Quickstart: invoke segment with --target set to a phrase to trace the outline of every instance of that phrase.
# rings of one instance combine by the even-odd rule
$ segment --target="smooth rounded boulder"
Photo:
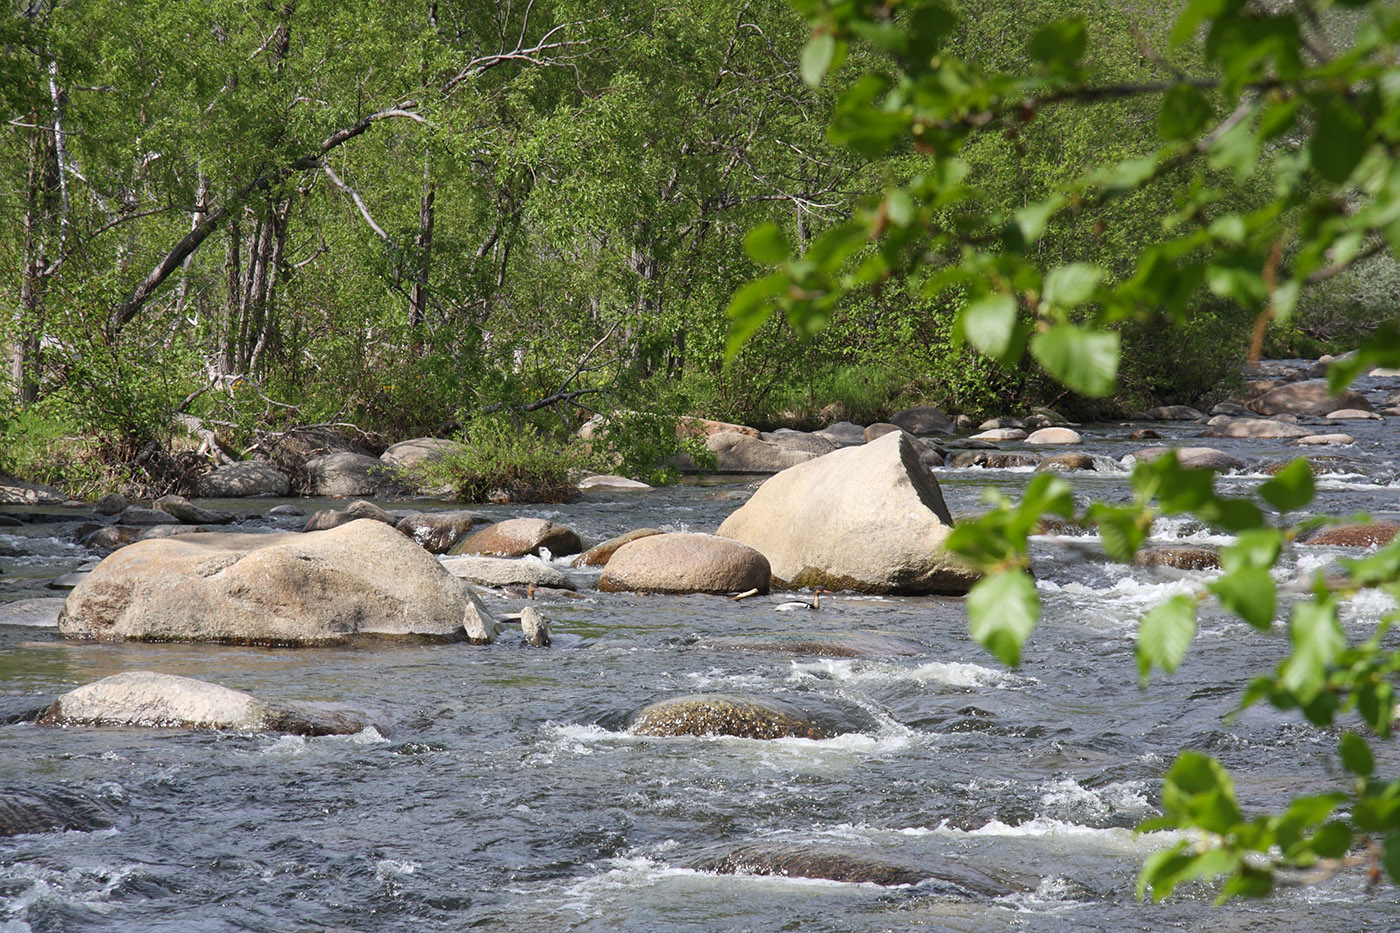
[[[326,531],[265,534],[212,533],[139,541],[109,555],[69,595],[58,624],[62,636],[81,639],[204,642],[290,646],[341,644],[357,636],[411,636],[450,640],[489,641],[495,624],[464,583],[449,574],[436,559],[388,524],[364,519]]]
[[[1032,432],[1026,439],[1026,444],[1037,445],[1074,445],[1082,443],[1082,436],[1072,429],[1063,427],[1045,427]]]
[[[770,570],[769,562],[760,552],[736,541],[713,535],[690,533],[669,533],[639,537],[623,545],[611,556],[598,583],[599,590],[607,592],[633,592],[677,594],[742,592],[755,589],[765,593],[769,588]]]
[[[279,497],[290,495],[290,482],[287,475],[271,464],[261,461],[242,461],[221,466],[199,478],[196,484],[196,493],[199,497],[212,498]]]
[[[306,735],[349,734],[361,731],[368,724],[360,718],[339,713],[301,711],[285,706],[267,703],[249,694],[193,678],[146,671],[128,671],[88,684],[60,696],[37,720],[42,725],[90,725],[199,728],[239,731],[272,731]]]
[[[469,535],[450,549],[450,555],[475,555],[516,558],[531,554],[539,555],[542,547],[555,556],[574,554],[582,550],[581,540],[572,529],[543,519],[533,518],[516,518],[502,521]]]
[[[1288,414],[1324,416],[1331,412],[1343,409],[1357,409],[1368,412],[1374,409],[1363,394],[1348,389],[1334,394],[1330,392],[1326,379],[1311,379],[1291,383],[1272,388],[1246,404],[1248,408],[1262,415]]]
[[[758,437],[735,432],[721,432],[708,435],[705,440],[705,447],[715,456],[716,472],[737,473],[775,473],[801,462],[809,461],[816,455],[807,451],[785,448],[766,442]]]
[[[402,478],[396,467],[376,457],[347,451],[342,451],[317,457],[307,461],[303,466],[310,494],[331,497],[370,496],[380,492],[402,488]]]
[[[773,585],[782,588],[817,587],[870,593],[959,595],[965,593],[980,576],[948,552],[944,545],[954,525],[935,478],[922,461],[908,434],[898,431],[859,447],[842,449],[779,473],[765,482],[747,502],[724,521],[717,532],[762,552],[771,565]]]
[[[660,701],[643,708],[631,720],[628,730],[637,735],[664,737],[718,735],[758,739],[793,737],[820,739],[827,736],[804,711],[789,703],[769,698],[724,694],[697,694]]]
[[[1244,460],[1214,448],[1204,447],[1148,447],[1132,452],[1131,457],[1142,462],[1151,462],[1171,451],[1175,451],[1179,465],[1184,468],[1208,469],[1220,472],[1243,469],[1246,465]]]
[[[624,545],[640,538],[663,534],[660,529],[650,528],[634,529],[604,541],[590,548],[582,553],[575,562],[575,566],[605,566],[618,549]]]
[[[506,558],[464,555],[443,557],[439,560],[448,572],[459,578],[478,585],[489,587],[536,586],[570,590],[575,589],[574,585],[562,571],[538,558]]]
[[[917,406],[896,412],[890,416],[889,422],[914,435],[941,434],[954,434],[955,427],[951,419],[939,408],[932,406]]]
[[[379,459],[394,468],[404,469],[434,462],[447,455],[463,452],[466,448],[463,444],[455,440],[425,437],[398,442],[386,449]]]

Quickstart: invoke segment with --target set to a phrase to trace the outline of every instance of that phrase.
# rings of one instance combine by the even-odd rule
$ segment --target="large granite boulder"
[[[290,495],[290,482],[288,476],[271,464],[261,461],[244,461],[221,466],[199,478],[196,485],[196,493],[199,497],[212,498],[237,498],[258,496],[281,497]]]
[[[8,474],[0,473],[0,504],[43,505],[60,505],[70,498],[60,490],[52,486],[25,482]]]
[[[437,560],[389,525],[364,519],[326,532],[263,534],[192,534],[134,543],[108,556],[70,593],[59,621],[61,635],[85,639],[208,642],[274,645],[317,645],[343,643],[355,636],[412,636],[489,641],[495,625],[465,584],[446,572]]]
[[[954,422],[940,409],[933,406],[917,406],[897,412],[890,416],[889,421],[914,435],[941,434],[950,434],[955,432]]]
[[[857,446],[866,443],[864,426],[848,421],[839,421],[812,433],[830,440],[837,447]]]
[[[1310,379],[1278,386],[1270,389],[1247,403],[1248,407],[1259,414],[1268,415],[1285,414],[1322,416],[1340,409],[1358,409],[1364,411],[1373,411],[1372,406],[1363,394],[1355,391],[1346,390],[1336,394],[1329,393],[1326,379]]]
[[[781,447],[750,435],[734,432],[721,432],[706,436],[706,448],[715,456],[717,472],[738,473],[775,473],[794,465],[813,459],[816,455],[810,452]]]
[[[1266,439],[1307,437],[1315,433],[1312,429],[1276,420],[1263,418],[1244,418],[1228,419],[1213,423],[1201,435],[1205,437]]]
[[[449,454],[463,452],[466,448],[461,442],[447,439],[425,437],[406,440],[392,445],[380,455],[380,460],[396,469],[404,469],[434,462]]]
[[[475,555],[516,558],[531,554],[538,555],[543,547],[556,557],[577,553],[582,550],[582,544],[576,532],[569,528],[544,519],[532,518],[518,518],[502,521],[469,535],[450,549],[452,555]]]
[[[824,435],[782,428],[772,432],[767,432],[761,436],[763,440],[784,450],[807,452],[817,456],[823,455],[831,452],[840,446]]]
[[[633,734],[651,736],[695,736],[718,735],[760,739],[795,737],[819,739],[827,736],[802,709],[785,702],[769,698],[723,694],[697,694],[660,701],[643,708],[630,720],[629,729]]]
[[[314,711],[264,702],[249,694],[191,678],[147,671],[128,671],[88,684],[60,696],[39,718],[40,724],[204,728],[237,731],[271,731],[307,735],[350,734],[361,731],[368,723],[358,717],[336,712]]]
[[[377,493],[392,492],[402,488],[402,478],[396,467],[376,457],[352,452],[337,452],[308,460],[303,467],[309,493],[313,495],[337,497],[356,496],[371,496]]]
[[[623,545],[611,556],[598,583],[599,590],[607,592],[627,591],[653,593],[721,593],[742,592],[755,589],[765,593],[769,588],[770,565],[761,553],[736,541],[714,535],[690,533],[668,533],[639,537]]]
[[[765,482],[744,505],[726,519],[717,533],[753,547],[769,559],[774,585],[789,588],[810,587],[878,593],[963,594],[975,583],[978,575],[943,548],[953,524],[936,479],[920,460],[920,455],[909,435],[897,431],[857,448],[842,449],[780,473]]]

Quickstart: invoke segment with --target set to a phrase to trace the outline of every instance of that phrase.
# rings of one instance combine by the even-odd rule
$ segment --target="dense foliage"
[[[688,411],[763,425],[812,423],[822,409],[873,421],[895,408],[927,400],[974,416],[1053,401],[1072,410],[1089,406],[1032,366],[989,363],[959,344],[965,291],[871,290],[824,306],[821,331],[783,321],[753,328],[745,350],[726,367],[727,299],[755,271],[742,247],[744,232],[765,222],[802,246],[846,227],[863,190],[915,183],[925,173],[927,140],[919,145],[850,146],[853,98],[840,96],[861,69],[886,82],[903,62],[901,48],[870,42],[853,52],[856,65],[818,88],[801,81],[807,27],[786,2],[719,1],[679,8],[642,1],[544,0],[534,3],[383,3],[370,12],[318,1],[255,5],[179,0],[156,9],[113,2],[38,0],[11,8],[0,24],[0,282],[15,402],[35,409],[19,424],[56,425],[120,461],[180,434],[182,415],[195,415],[237,456],[260,426],[347,421],[388,439],[465,429],[474,415],[511,408],[547,432],[568,431],[593,410]],[[977,206],[950,203],[937,209],[970,218],[1006,216],[1076,178],[1097,162],[1152,154],[1156,132],[1151,103],[1125,95],[1012,123],[963,144],[961,173],[978,189]],[[1096,73],[1126,84],[1160,79],[1201,60],[1188,43],[1166,59],[1143,50],[1163,43],[1166,16],[1126,6],[961,0],[948,51],[982,69],[1031,76],[1040,67],[1019,40],[1022,26],[1079,10],[1092,36]],[[1151,322],[1123,321],[1118,406],[1197,400],[1222,392],[1246,347],[1252,318],[1204,293],[1182,297],[1191,328],[1167,338]],[[1090,261],[1119,277],[1150,237],[1184,176],[1165,165],[1155,182],[1057,223],[1035,240],[1041,261]],[[1376,286],[1344,278],[1310,331],[1304,315],[1279,340],[1347,340],[1348,321],[1382,304]],[[1226,172],[1170,209],[1184,217],[1257,201],[1261,185],[1235,183]],[[1164,366],[1163,340],[1192,365]],[[863,78],[849,92],[868,102],[875,87]]]
[[[1057,18],[1027,36],[1032,69],[1008,67],[958,53],[959,19],[943,4],[799,0],[815,27],[802,56],[804,76],[814,84],[841,64],[853,42],[873,44],[889,53],[896,67],[863,70],[836,100],[831,138],[872,160],[911,150],[923,156],[919,172],[863,197],[852,217],[798,250],[776,224],[754,228],[745,243],[753,258],[775,270],[740,289],[730,307],[735,348],[780,308],[796,328],[820,332],[845,302],[871,289],[909,289],[934,302],[955,294],[954,337],[1012,370],[1034,361],[1048,376],[1087,396],[1108,396],[1124,381],[1134,329],[1167,322],[1190,331],[1206,316],[1250,318],[1256,354],[1272,322],[1292,324],[1310,289],[1400,250],[1400,72],[1396,65],[1400,12],[1381,2],[1258,4],[1243,0],[1190,0],[1171,29],[1160,80],[1126,82],[1089,52],[1101,41],[1082,17]],[[1138,672],[1174,671],[1192,646],[1199,605],[1208,600],[1266,633],[1288,616],[1278,666],[1252,681],[1239,708],[1265,701],[1337,732],[1343,780],[1334,792],[1295,798],[1283,812],[1250,816],[1237,803],[1230,775],[1213,757],[1184,750],[1164,777],[1162,816],[1143,827],[1185,830],[1182,840],[1147,861],[1138,889],[1161,899],[1188,880],[1219,879],[1221,897],[1268,894],[1275,886],[1360,863],[1377,879],[1400,881],[1400,782],[1377,775],[1370,740],[1393,735],[1400,654],[1389,632],[1398,612],[1361,618],[1362,639],[1353,639],[1342,623],[1342,605],[1361,590],[1376,589],[1400,598],[1400,540],[1345,566],[1339,578],[1319,570],[1305,598],[1282,600],[1271,572],[1286,544],[1327,517],[1305,517],[1315,491],[1309,463],[1296,460],[1246,498],[1219,495],[1211,471],[1182,468],[1172,453],[1134,469],[1130,504],[1094,503],[1080,511],[1063,479],[1037,476],[1018,503],[996,495],[986,516],[955,528],[949,546],[987,572],[966,597],[971,634],[1002,661],[1015,666],[1040,617],[1026,542],[1046,514],[1095,525],[1110,559],[1131,561],[1159,515],[1191,515],[1234,536],[1221,555],[1222,575],[1195,594],[1176,596],[1143,615],[1137,635]],[[1099,151],[1077,176],[1033,189],[1021,205],[1007,205],[975,170],[988,145],[1017,152],[1029,127],[1122,100],[1152,100],[1158,140],[1144,152]],[[1102,255],[1075,234],[1118,204],[1171,204],[1171,212],[1151,212],[1141,233]],[[1400,334],[1392,311],[1362,341],[1359,352],[1329,368],[1334,389],[1374,365],[1400,365]],[[1231,195],[1231,187],[1263,192],[1256,198]]]

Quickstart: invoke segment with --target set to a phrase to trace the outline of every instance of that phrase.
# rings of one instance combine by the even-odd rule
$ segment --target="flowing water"
[[[0,784],[13,790],[64,789],[99,801],[112,826],[0,839],[0,931],[832,930],[1348,930],[1400,928],[1394,889],[1369,890],[1358,872],[1217,909],[1204,889],[1189,889],[1163,906],[1136,902],[1132,889],[1141,860],[1176,837],[1132,829],[1157,812],[1159,778],[1180,748],[1213,753],[1233,771],[1246,809],[1268,808],[1339,783],[1334,735],[1262,706],[1226,722],[1246,680],[1275,662],[1283,640],[1206,609],[1194,650],[1177,673],[1138,687],[1132,649],[1137,615],[1164,596],[1197,587],[1211,575],[1105,563],[1092,535],[1036,538],[1033,557],[1045,615],[1018,671],[1004,670],[969,639],[959,599],[826,597],[818,610],[779,611],[792,593],[745,599],[600,595],[581,582],[580,598],[543,601],[556,635],[553,648],[531,649],[509,632],[494,646],[382,644],[295,650],[172,644],[66,643],[52,629],[0,624],[0,705],[9,713],[40,706],[57,693],[121,670],[147,669],[198,677],[273,699],[335,703],[364,712],[378,725],[352,736],[314,738],[176,730],[0,726]],[[941,861],[1029,881],[1023,894],[983,898],[936,883],[891,888],[795,878],[715,875],[685,867],[694,855],[719,845],[827,846]],[[763,694],[802,706],[836,734],[828,739],[645,738],[626,733],[627,715],[658,698],[705,692]],[[586,496],[564,507],[496,509],[564,521],[594,541],[642,524],[710,531],[752,491],[744,482],[729,482]],[[1320,509],[1400,518],[1396,457],[1380,423],[1347,426],[1360,441],[1322,482]],[[51,596],[44,583],[94,557],[65,538],[77,514],[50,509],[51,521],[0,530],[0,598]],[[927,646],[920,656],[834,659],[747,649],[778,634],[891,633]],[[937,470],[953,513],[972,514],[987,485],[1015,494],[1028,471]],[[1228,449],[1257,463],[1296,454],[1283,441],[1185,441]],[[1116,457],[1136,447],[1124,425],[1087,426],[1089,449]],[[1127,474],[1073,474],[1077,494],[1123,498]],[[1288,559],[1280,579],[1306,577],[1342,552],[1318,548]],[[1178,520],[1156,528],[1159,541],[1220,543],[1211,530]],[[1393,605],[1368,595],[1345,618],[1358,633]],[[1264,476],[1248,472],[1221,481],[1243,491]],[[499,614],[524,605],[497,593],[486,599]],[[1394,775],[1400,756],[1382,748],[1379,772]],[[214,504],[265,512],[269,502]],[[1185,439],[1199,427],[1156,426]]]

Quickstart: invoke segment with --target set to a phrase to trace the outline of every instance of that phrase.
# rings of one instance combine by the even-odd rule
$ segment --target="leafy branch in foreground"
[[[950,291],[959,301],[954,337],[1008,368],[1027,355],[1067,388],[1087,396],[1108,396],[1117,386],[1122,324],[1164,318],[1185,325],[1193,300],[1204,290],[1255,315],[1254,355],[1269,324],[1288,320],[1303,290],[1385,250],[1400,251],[1400,10],[1373,0],[1268,5],[1247,0],[1190,0],[1169,35],[1173,55],[1196,54],[1203,73],[1129,85],[1095,80],[1089,31],[1078,17],[1052,22],[1029,36],[1025,72],[995,70],[948,52],[958,19],[939,2],[793,0],[814,27],[800,65],[804,79],[814,84],[843,63],[853,42],[875,49],[883,63],[857,76],[838,100],[827,132],[832,141],[869,160],[910,152],[918,168],[902,183],[862,199],[849,219],[828,229],[799,254],[776,224],[754,228],[744,244],[755,263],[773,270],[738,290],[730,304],[730,356],[778,309],[800,335],[820,332],[846,297],[866,289],[904,287],[929,300]],[[1161,817],[1143,828],[1184,830],[1187,838],[1147,861],[1138,890],[1163,899],[1185,881],[1223,879],[1219,896],[1258,895],[1357,863],[1400,883],[1400,782],[1378,779],[1367,735],[1391,737],[1400,654],[1385,647],[1394,611],[1377,620],[1369,636],[1353,644],[1339,618],[1341,603],[1364,588],[1400,597],[1400,542],[1348,565],[1341,579],[1318,579],[1289,612],[1287,647],[1274,671],[1253,680],[1240,708],[1263,700],[1329,728],[1355,713],[1359,730],[1342,734],[1338,754],[1353,784],[1332,794],[1297,798],[1280,814],[1245,818],[1226,770],[1211,757],[1184,750],[1164,778]],[[1039,601],[1029,569],[1028,540],[1045,514],[1096,524],[1107,556],[1126,562],[1144,545],[1157,515],[1191,515],[1236,537],[1221,553],[1222,573],[1197,593],[1174,596],[1142,617],[1136,642],[1139,676],[1177,669],[1195,636],[1198,606],[1209,598],[1259,631],[1273,632],[1280,599],[1271,570],[1303,526],[1288,518],[1311,504],[1315,491],[1308,463],[1296,461],[1245,498],[1217,495],[1211,471],[1184,469],[1171,453],[1132,471],[1130,504],[1095,502],[1077,516],[1067,483],[1051,475],[1034,478],[1019,503],[995,495],[986,516],[955,528],[948,547],[989,573],[966,598],[971,632],[993,655],[1014,666],[1039,619]],[[1060,107],[1093,107],[1113,99],[1157,97],[1157,148],[1098,166],[1014,210],[984,210],[993,199],[972,184],[963,148],[995,131],[1014,149],[1016,129]],[[1118,270],[1081,260],[1044,267],[1038,245],[1048,231],[1120,198],[1166,186],[1174,198],[1154,238]],[[1400,366],[1400,328],[1382,327],[1328,377],[1338,390],[1372,365]],[[1221,183],[1230,180],[1270,192],[1248,210],[1222,206]],[[1350,33],[1340,52],[1332,39]]]

